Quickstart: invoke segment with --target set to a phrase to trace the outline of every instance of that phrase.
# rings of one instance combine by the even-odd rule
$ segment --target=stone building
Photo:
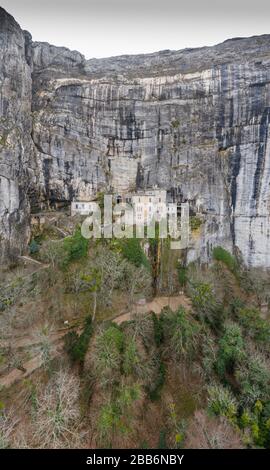
[[[88,215],[96,209],[96,202],[92,201],[75,201],[71,202],[71,216],[79,215],[83,215],[87,216]]]

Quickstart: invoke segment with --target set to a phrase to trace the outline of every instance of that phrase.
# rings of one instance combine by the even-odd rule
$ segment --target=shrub
[[[236,316],[239,322],[244,329],[245,333],[257,342],[264,345],[270,345],[270,325],[268,321],[261,318],[259,311],[254,308],[241,308],[237,310]]]
[[[230,302],[228,306],[228,313],[235,318],[237,318],[238,314],[240,309],[244,308],[245,305],[241,298],[235,297]]]
[[[218,246],[213,249],[213,251],[212,255],[214,260],[223,262],[231,272],[235,273],[237,269],[237,262],[234,256],[232,255],[226,250],[220,246]]]
[[[63,245],[66,253],[66,257],[65,261],[64,266],[65,267],[70,263],[78,260],[87,256],[89,243],[88,239],[87,239],[82,236],[80,228],[78,227],[72,237],[68,237],[64,239]]]
[[[190,219],[190,225],[191,231],[195,231],[196,230],[201,226],[202,222],[202,221],[199,217],[195,216],[191,216]]]
[[[173,119],[171,122],[171,126],[175,129],[179,127],[180,126],[180,122],[179,119]]]
[[[122,413],[126,413],[133,403],[135,401],[139,400],[141,396],[141,390],[140,385],[136,383],[132,385],[131,386],[123,384],[119,387],[117,400],[117,404],[121,412]]]
[[[38,253],[40,247],[39,246],[37,242],[33,239],[29,245],[29,250],[30,254],[34,255],[34,254]]]
[[[192,302],[196,310],[200,312],[205,312],[211,308],[216,304],[212,286],[209,283],[197,282],[191,285],[191,294]]]
[[[143,266],[147,268],[148,269],[150,269],[150,264],[141,246],[140,241],[139,239],[135,238],[129,238],[125,239],[119,240],[119,244],[122,255],[130,262],[134,264],[134,265],[138,267]]]
[[[181,287],[184,287],[186,285],[187,281],[187,269],[186,267],[179,264],[177,267],[178,276],[178,280]]]

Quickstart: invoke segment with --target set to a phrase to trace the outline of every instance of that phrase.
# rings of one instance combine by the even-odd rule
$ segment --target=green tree
[[[236,372],[236,377],[239,382],[240,386],[241,394],[240,401],[242,405],[247,406],[253,406],[257,400],[270,401],[270,373],[266,362],[264,358],[258,354],[254,356],[248,356],[244,362],[237,367]]]
[[[217,355],[216,369],[221,378],[224,378],[225,373],[233,373],[236,366],[245,358],[244,343],[242,335],[241,329],[236,323],[230,323],[225,325],[224,329],[224,333],[218,343],[219,347]]]
[[[65,238],[63,242],[63,245],[66,253],[66,257],[64,261],[64,267],[73,262],[87,257],[89,244],[89,240],[83,237],[81,233],[80,227],[77,228],[73,236]]]
[[[68,333],[65,338],[65,343],[66,349],[70,356],[73,361],[77,361],[83,363],[86,353],[88,349],[89,343],[93,332],[92,319],[91,317],[87,317],[85,321],[83,332],[79,335],[73,331]]]
[[[225,264],[230,271],[234,273],[236,273],[237,269],[237,262],[234,256],[232,255],[226,250],[220,246],[218,246],[213,249],[213,259],[217,261],[220,261]]]
[[[198,339],[199,327],[186,312],[184,308],[180,307],[177,312],[173,312],[169,309],[164,310],[163,321],[164,329],[167,347],[173,357],[178,360],[182,357],[186,359],[191,359],[198,345]]]
[[[243,307],[236,310],[237,319],[243,328],[246,335],[255,340],[258,345],[269,348],[270,344],[270,325],[269,321],[262,319],[259,312],[256,308]]]
[[[113,324],[109,324],[106,328],[99,333],[96,339],[96,345],[94,357],[94,363],[97,376],[101,383],[105,387],[114,384],[119,380],[121,373],[122,355],[124,347],[124,335],[117,325]]]
[[[126,343],[123,355],[123,363],[122,365],[124,374],[128,375],[132,374],[136,374],[140,361],[139,355],[137,349],[136,343],[134,338],[130,338],[129,336],[127,343]]]
[[[101,274],[100,269],[96,267],[91,267],[93,268],[89,269],[87,274],[82,275],[82,279],[84,282],[87,290],[91,295],[93,298],[93,306],[92,321],[96,320],[95,319],[97,306],[98,295],[100,291],[101,285]]]
[[[123,239],[119,240],[119,244],[122,255],[130,262],[134,264],[134,265],[138,267],[143,266],[149,270],[150,268],[150,264],[141,246],[140,241],[139,239],[135,238],[125,238],[127,239]]]

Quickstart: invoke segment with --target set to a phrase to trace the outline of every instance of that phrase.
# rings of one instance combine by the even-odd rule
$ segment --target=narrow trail
[[[181,306],[188,310],[191,308],[191,300],[183,294],[180,295],[168,297],[164,296],[156,297],[151,301],[141,305],[134,305],[132,311],[124,313],[112,319],[116,323],[119,325],[124,322],[132,320],[132,319],[135,314],[142,315],[151,312],[155,312],[158,316],[164,307],[169,306],[174,312]],[[11,386],[15,383],[30,376],[35,371],[41,367],[43,363],[41,354],[39,354],[22,364],[22,370],[15,368],[4,375],[0,379],[0,390],[2,387],[7,388]],[[63,339],[68,331],[76,329],[79,331],[83,328],[77,325],[78,326],[70,326],[51,333],[49,336],[50,341],[53,347],[51,354],[51,359],[53,359],[60,355],[63,348]],[[8,347],[12,342],[12,347],[16,349],[20,348],[37,346],[41,343],[41,339],[33,336],[25,336],[17,338],[11,337],[0,342],[0,347]]]
[[[170,307],[174,312],[181,306],[190,311],[191,306],[191,302],[189,298],[183,294],[169,297],[163,296],[156,297],[151,301],[141,305],[135,305],[131,312],[123,313],[112,320],[119,325],[125,321],[130,321],[135,314],[145,314],[151,312],[153,312],[159,315],[164,307]]]
[[[22,281],[29,278],[30,277],[39,272],[50,267],[50,264],[46,264],[38,262],[37,261],[30,258],[31,261],[29,262],[34,262],[35,264],[35,265],[39,266],[37,269],[27,274],[22,275],[18,275],[18,276]],[[4,289],[3,290],[7,289],[13,285],[13,281],[1,287],[0,285],[0,289]]]
[[[24,368],[26,372],[22,371],[24,370],[14,369],[0,379],[0,390],[2,387],[7,388],[11,386],[15,383],[23,379],[25,379],[29,376],[36,370],[42,367],[43,361],[42,355],[41,354],[37,356],[36,356],[23,364],[22,368]],[[59,355],[60,355],[61,351],[57,350],[58,351],[53,352],[51,356],[51,359],[53,359]]]
[[[0,340],[0,348],[6,348],[12,346],[13,349],[18,349],[36,346],[42,343],[42,341],[37,332],[36,336],[35,334],[18,337],[11,336],[11,337]],[[69,327],[71,328],[66,328],[55,331],[49,334],[48,337],[51,343],[55,342],[67,334],[68,331],[75,327]]]
[[[2,375],[0,378],[0,391],[2,387],[7,388],[19,381],[26,378],[43,365],[42,355],[39,353],[29,360],[21,364],[21,369],[15,368]],[[62,343],[65,335],[70,331],[75,330],[79,333],[82,329],[82,326],[68,326],[70,327],[63,328],[49,334],[48,338],[52,347],[50,354],[51,360],[60,355],[63,347]],[[31,336],[27,335],[19,338],[12,337],[0,341],[0,347],[9,347],[12,343],[12,348],[15,349],[37,347],[42,343],[42,339],[38,338],[38,336],[33,335]]]
[[[28,256],[18,256],[19,259],[24,260],[22,261],[30,262],[37,265],[44,266],[44,263],[43,263]]]

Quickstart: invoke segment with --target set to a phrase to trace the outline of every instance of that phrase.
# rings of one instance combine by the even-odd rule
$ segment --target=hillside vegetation
[[[76,227],[73,235],[63,239],[44,235],[30,243],[31,256],[41,264],[24,265],[18,264],[6,268],[2,274],[0,297],[0,367],[2,384],[0,391],[0,447],[109,448],[213,448],[270,447],[270,326],[268,315],[270,280],[268,273],[257,270],[247,270],[239,260],[220,247],[214,248],[212,262],[207,266],[194,263],[186,265],[183,253],[172,253],[166,240],[151,240],[147,254],[139,240],[86,241]],[[135,306],[158,295],[177,296],[180,290],[185,301],[174,311],[168,305],[158,314],[153,312],[141,313]],[[16,371],[22,375],[8,386],[4,379]],[[27,364],[38,357],[39,365],[28,375]]]

